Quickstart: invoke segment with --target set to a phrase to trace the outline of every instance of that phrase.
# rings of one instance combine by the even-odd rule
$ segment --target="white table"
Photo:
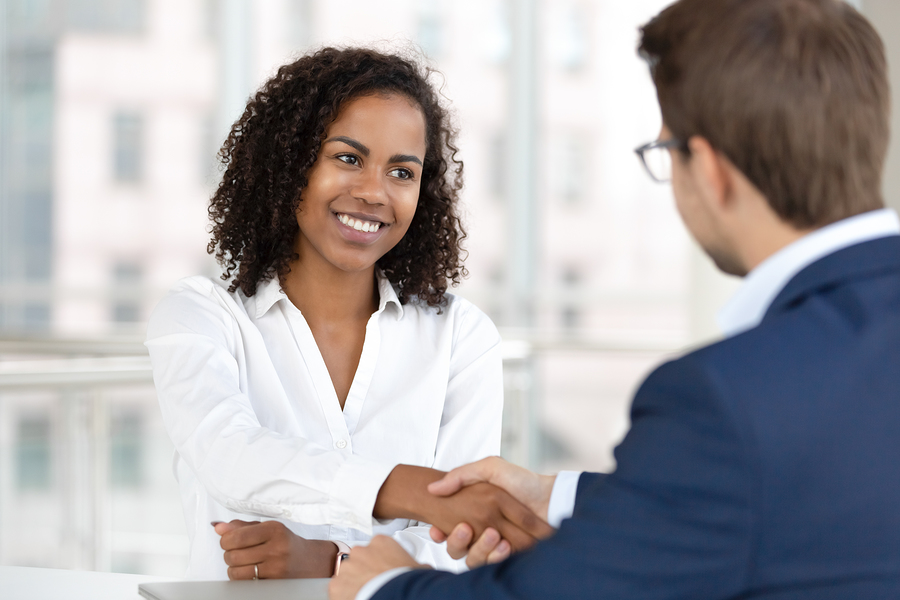
[[[9,600],[143,600],[138,591],[138,583],[157,581],[169,581],[173,579],[150,576],[55,569],[5,566],[0,566],[0,599]]]

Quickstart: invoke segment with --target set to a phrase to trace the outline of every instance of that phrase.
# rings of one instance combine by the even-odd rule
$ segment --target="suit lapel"
[[[900,236],[894,235],[847,247],[824,257],[806,267],[792,278],[771,304],[765,315],[763,322],[795,306],[814,294],[852,280],[871,277],[893,272],[900,272]]]

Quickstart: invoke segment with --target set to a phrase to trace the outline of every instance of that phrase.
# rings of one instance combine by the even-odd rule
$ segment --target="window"
[[[297,49],[304,49],[310,45],[313,28],[313,4],[312,0],[289,0],[287,5],[286,36],[287,41],[290,46]]]
[[[53,189],[54,91],[53,87],[55,64],[53,48],[40,41],[13,44],[0,40],[0,53],[4,59],[0,71],[0,90],[4,91],[0,104],[0,283],[10,286],[23,286],[23,291],[33,284],[34,293],[11,293],[2,300],[5,306],[0,317],[0,329],[22,331],[47,329],[49,286],[45,286],[51,276],[53,253]],[[47,7],[33,6],[27,7],[20,2],[8,7],[17,35],[28,36],[30,24],[39,27]]]
[[[560,309],[560,319],[562,327],[567,330],[573,330],[581,326],[581,300],[579,287],[581,283],[581,275],[579,271],[576,267],[569,266],[564,269],[561,276],[562,298]]]
[[[488,182],[488,188],[490,192],[496,199],[501,200],[506,193],[507,183],[507,148],[508,144],[506,135],[503,133],[497,133],[489,140],[488,157],[487,165],[489,165]]]
[[[511,15],[506,1],[494,0],[491,4],[487,20],[484,41],[483,39],[484,50],[487,60],[498,66],[504,64],[508,59],[512,51]]]
[[[113,415],[110,425],[110,466],[109,471],[110,483],[113,487],[123,489],[132,489],[141,487],[144,480],[143,457],[143,417],[136,409]]]
[[[23,306],[22,317],[23,330],[31,332],[38,331],[48,331],[50,322],[50,309],[49,305],[42,303],[27,303]]]
[[[200,119],[198,142],[198,160],[200,179],[204,184],[214,184],[217,176],[217,154],[219,150],[219,141],[216,132],[214,116],[210,115],[206,115]]]
[[[439,57],[443,49],[443,35],[441,17],[439,9],[439,3],[431,0],[419,0],[418,42],[425,54],[430,58],[434,59]]]
[[[142,278],[142,268],[139,264],[123,262],[115,265],[113,273],[113,321],[117,323],[136,323],[141,321],[141,309],[139,301]]]
[[[142,179],[144,157],[143,148],[144,126],[143,118],[140,114],[123,112],[114,115],[114,177],[117,182],[126,183],[137,183]]]
[[[202,0],[201,11],[202,9],[201,24],[201,35],[205,41],[214,42],[218,40],[219,18],[220,20],[219,0]]]
[[[16,465],[16,482],[18,489],[31,491],[48,490],[51,486],[51,429],[49,416],[22,416],[18,422],[17,429],[15,459]]]
[[[558,167],[555,171],[557,193],[563,202],[575,204],[582,200],[584,193],[584,175],[588,166],[586,145],[580,135],[572,133],[564,136],[561,140],[559,149],[557,153]]]
[[[580,69],[586,64],[588,55],[587,15],[581,6],[573,3],[567,4],[560,3],[554,6],[556,12],[552,15],[549,39],[550,53],[557,65],[567,71],[576,71]]]
[[[76,31],[96,33],[140,33],[144,26],[145,0],[66,0],[66,14],[68,27]]]

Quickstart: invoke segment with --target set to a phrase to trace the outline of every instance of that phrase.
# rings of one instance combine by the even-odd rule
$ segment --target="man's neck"
[[[779,220],[773,223],[768,223],[764,226],[748,230],[745,237],[742,241],[742,251],[743,261],[748,273],[753,270],[767,259],[781,250],[812,232],[815,229],[799,229]]]

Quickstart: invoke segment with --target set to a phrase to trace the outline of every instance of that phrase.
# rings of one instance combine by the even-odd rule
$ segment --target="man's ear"
[[[700,136],[694,136],[687,140],[691,158],[689,168],[692,173],[696,187],[706,202],[711,204],[710,208],[721,210],[726,209],[730,204],[732,199],[733,183],[732,179],[733,175],[730,162],[716,150],[712,146],[706,139]]]

